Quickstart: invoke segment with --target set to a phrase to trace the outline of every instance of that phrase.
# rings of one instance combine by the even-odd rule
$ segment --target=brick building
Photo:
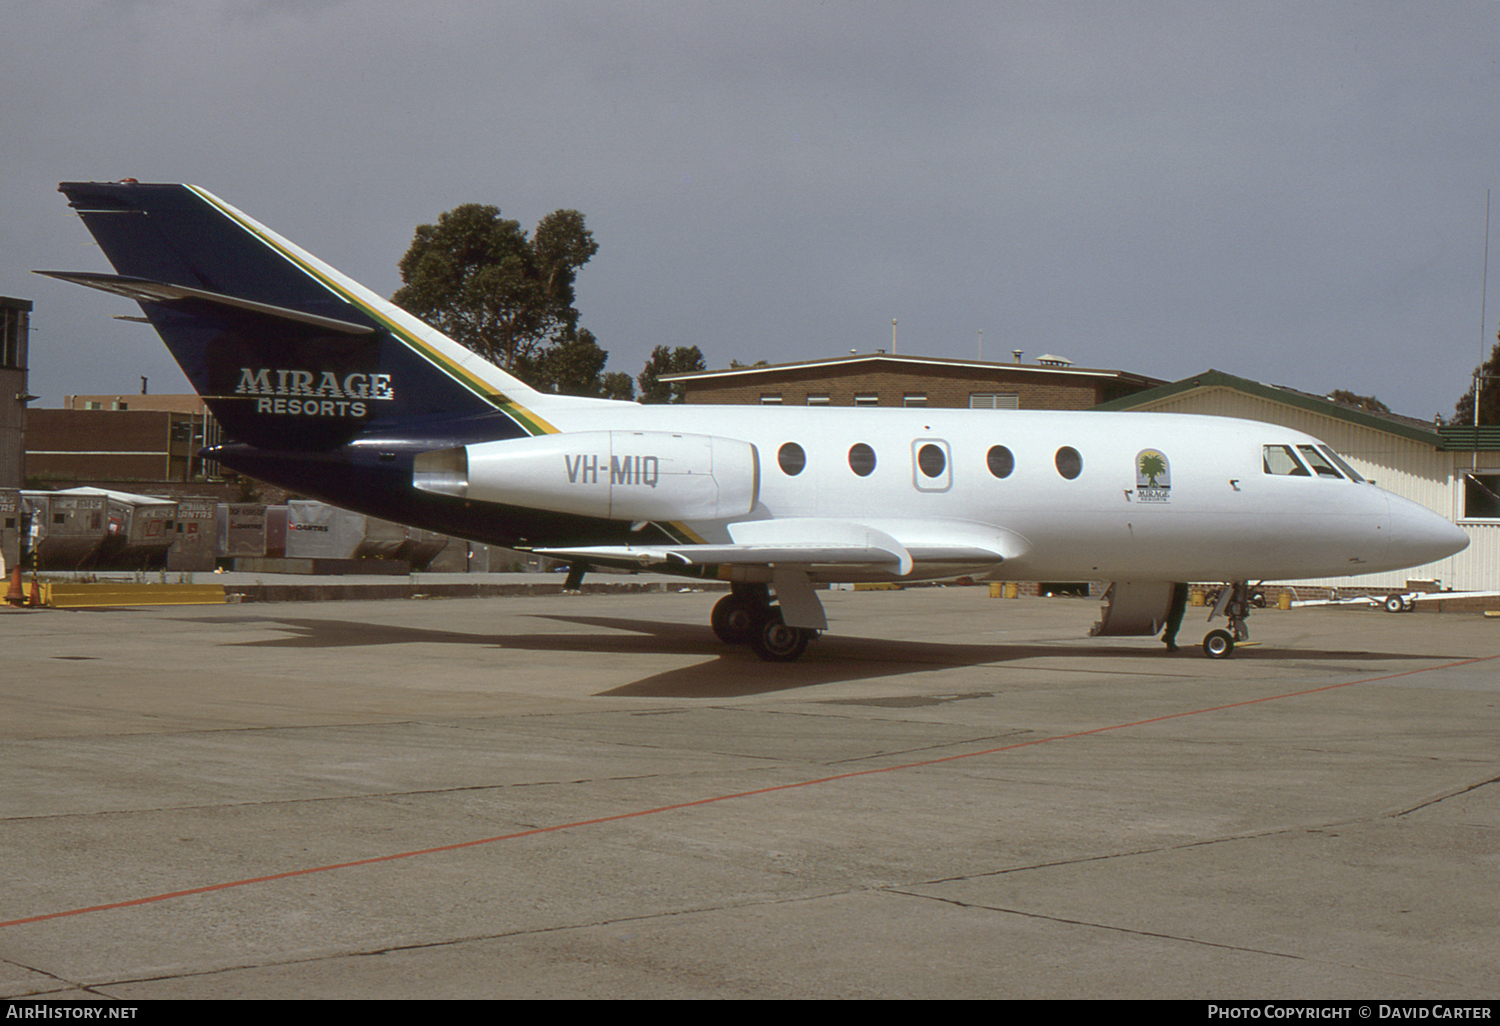
[[[775,365],[749,367],[663,376],[661,380],[684,386],[686,403],[964,408],[1082,410],[1164,384],[1161,380],[1116,370],[1077,368],[1063,358],[1044,357],[1034,364],[984,362],[876,353]]]
[[[219,427],[197,395],[104,395],[65,397],[66,409],[31,409],[26,434],[26,477],[33,482],[62,485],[84,482],[141,483],[185,483],[216,475],[218,466],[206,463],[197,454],[201,448],[221,442]]]

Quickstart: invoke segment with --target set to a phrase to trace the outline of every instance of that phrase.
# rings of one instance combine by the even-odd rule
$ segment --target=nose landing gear
[[[1206,656],[1213,659],[1224,659],[1232,655],[1236,643],[1248,640],[1250,636],[1246,623],[1255,590],[1246,582],[1233,582],[1219,591],[1208,618],[1210,622],[1217,616],[1224,616],[1228,622],[1228,629],[1213,629],[1204,638],[1202,646]]]

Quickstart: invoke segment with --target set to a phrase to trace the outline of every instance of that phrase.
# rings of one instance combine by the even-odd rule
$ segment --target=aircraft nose
[[[1440,560],[1463,550],[1469,545],[1468,535],[1448,519],[1417,503],[1388,493],[1387,497],[1391,524],[1389,555],[1400,566],[1416,566]]]

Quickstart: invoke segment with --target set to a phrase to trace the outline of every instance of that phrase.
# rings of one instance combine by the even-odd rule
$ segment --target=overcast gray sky
[[[143,373],[156,393],[189,389],[153,332],[112,316],[138,312],[126,301],[29,275],[29,269],[109,269],[54,185],[66,179],[188,181],[206,188],[386,296],[416,226],[463,202],[491,203],[529,228],[554,208],[581,209],[601,248],[577,282],[582,322],[611,354],[610,369],[637,374],[654,345],[699,345],[710,364],[798,359],[889,347],[895,317],[902,354],[967,357],[1007,358],[1012,348],[1174,380],[1209,367],[1303,390],[1372,393],[1409,416],[1447,415],[1495,335],[1500,287],[1481,331],[1486,189],[1500,185],[1500,2],[1249,2],[643,2],[426,0],[5,0],[6,55],[0,61],[0,292],[35,301],[31,390],[53,407],[68,393],[137,392]]]

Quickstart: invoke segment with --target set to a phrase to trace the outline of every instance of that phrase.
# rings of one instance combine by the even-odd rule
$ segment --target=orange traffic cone
[[[34,574],[31,582],[30,597],[28,605],[34,607],[40,607],[42,603],[38,579]]]
[[[13,571],[10,583],[10,587],[5,599],[7,603],[18,606],[23,605],[25,601],[22,583],[22,571],[18,565]]]

